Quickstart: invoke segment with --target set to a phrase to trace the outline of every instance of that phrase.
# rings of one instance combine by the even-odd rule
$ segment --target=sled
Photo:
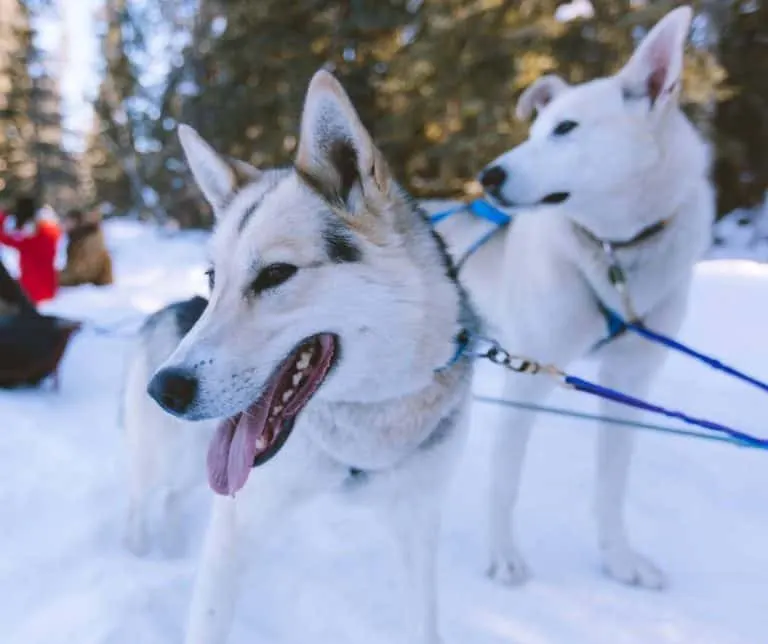
[[[27,298],[0,261],[0,296],[6,305],[12,305],[15,310],[12,314],[0,316],[0,388],[31,387],[37,386],[49,377],[53,377],[54,387],[58,390],[58,369],[69,342],[81,326],[80,322],[59,317],[40,314]]]

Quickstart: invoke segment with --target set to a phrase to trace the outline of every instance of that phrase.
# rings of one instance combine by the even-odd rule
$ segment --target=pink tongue
[[[209,484],[215,493],[226,495],[233,495],[245,485],[257,452],[256,443],[258,439],[264,432],[273,392],[268,392],[264,399],[240,415],[236,425],[232,418],[222,422],[217,429],[209,447],[207,460]]]

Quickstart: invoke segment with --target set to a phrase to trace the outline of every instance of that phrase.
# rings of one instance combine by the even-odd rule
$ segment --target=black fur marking
[[[244,212],[240,221],[238,225],[238,232],[242,232],[245,228],[251,217],[262,201],[260,199],[249,206]]]
[[[442,259],[446,274],[453,282],[458,284],[458,273],[453,260],[447,249],[447,246],[443,238],[439,235],[430,221],[428,213],[409,195],[407,195],[408,200],[412,208],[416,210],[429,227],[429,231],[435,242]]]
[[[476,312],[470,297],[458,278],[458,272],[455,264],[447,249],[446,243],[433,226],[427,213],[410,195],[406,193],[410,205],[421,217],[427,227],[442,258],[446,275],[454,284],[458,291],[461,303],[458,323],[461,328],[466,330],[471,334],[475,334],[486,328],[487,324]]]
[[[174,314],[174,318],[179,336],[183,336],[187,334],[196,323],[202,315],[208,303],[208,299],[198,296],[193,297],[193,298],[171,305]]]
[[[322,197],[325,201],[334,206],[345,206],[352,188],[360,180],[357,163],[357,154],[350,141],[338,140],[332,143],[327,153],[331,164],[338,174],[338,185],[329,185],[329,182],[299,167],[294,168],[298,177],[311,189]]]
[[[329,158],[339,174],[339,194],[343,202],[346,202],[353,186],[359,180],[358,163],[357,153],[350,141],[344,140],[335,140],[329,151]]]
[[[267,196],[276,189],[280,182],[279,180],[275,180],[263,193],[260,197],[245,210],[238,225],[238,232],[243,232],[253,214],[259,207]]]
[[[355,244],[349,232],[345,229],[343,225],[336,221],[330,221],[324,232],[323,236],[328,256],[334,263],[340,263],[359,262],[362,258],[362,252]]]
[[[294,167],[297,176],[309,189],[317,194],[327,203],[333,207],[338,207],[343,208],[345,205],[340,196],[334,189],[328,186],[318,177],[298,167]]]

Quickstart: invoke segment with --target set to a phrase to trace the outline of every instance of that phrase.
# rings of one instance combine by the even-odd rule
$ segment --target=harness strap
[[[607,331],[607,335],[593,346],[592,351],[596,351],[628,331],[628,324],[615,312],[604,305],[602,301],[596,298],[598,307],[605,320]]]
[[[492,223],[495,227],[484,234],[474,242],[470,246],[455,264],[457,274],[461,271],[462,267],[471,256],[481,248],[498,232],[512,221],[511,216],[483,199],[475,199],[465,204],[431,215],[428,219],[433,226],[456,214],[463,212],[469,212],[478,218]]]
[[[635,310],[629,293],[626,274],[616,254],[616,249],[625,249],[641,243],[662,232],[672,219],[664,219],[646,228],[630,240],[622,241],[611,241],[601,240],[583,226],[577,226],[583,233],[600,246],[607,260],[608,266],[607,276],[609,281],[621,298],[622,304],[629,322],[624,318],[604,304],[595,293],[597,304],[606,322],[608,335],[593,347],[593,351],[600,348],[625,332],[630,324],[643,326]]]

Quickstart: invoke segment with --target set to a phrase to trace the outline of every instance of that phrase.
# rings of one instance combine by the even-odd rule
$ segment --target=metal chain
[[[512,354],[499,344],[496,340],[482,336],[473,336],[465,354],[473,358],[485,359],[496,365],[517,373],[532,375],[540,374],[556,378],[561,385],[567,386],[565,373],[553,365],[544,365],[529,358]]]
[[[609,280],[621,297],[622,302],[628,321],[635,323],[640,321],[635,311],[628,289],[626,275],[616,255],[613,245],[609,242],[601,242],[602,249],[608,261],[608,276]]]

